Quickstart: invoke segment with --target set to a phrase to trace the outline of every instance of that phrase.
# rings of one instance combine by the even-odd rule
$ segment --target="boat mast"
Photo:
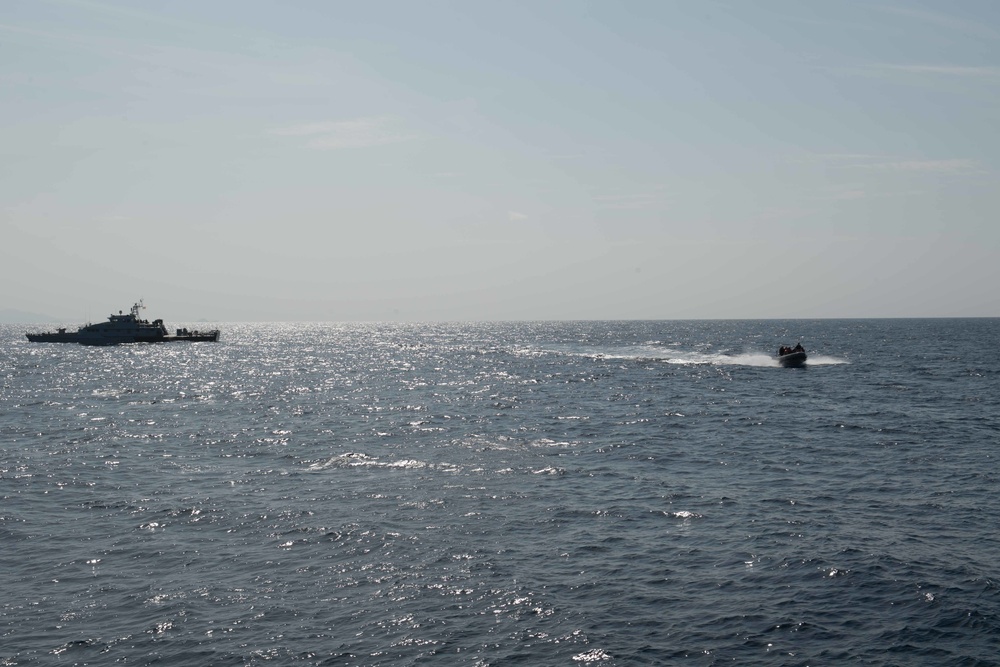
[[[139,310],[145,308],[142,297],[138,302],[134,304],[131,310],[132,317],[138,320]]]

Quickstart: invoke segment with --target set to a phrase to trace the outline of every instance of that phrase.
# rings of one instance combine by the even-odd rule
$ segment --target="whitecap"
[[[601,661],[609,660],[613,657],[602,649],[597,648],[573,656],[573,660],[577,662],[588,663],[600,662]]]

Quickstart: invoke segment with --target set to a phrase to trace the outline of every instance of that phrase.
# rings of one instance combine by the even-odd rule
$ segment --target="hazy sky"
[[[144,296],[149,316],[175,320],[396,320],[1000,316],[1000,1],[986,0],[476,1],[215,1],[3,0],[0,17],[0,307],[96,321]]]

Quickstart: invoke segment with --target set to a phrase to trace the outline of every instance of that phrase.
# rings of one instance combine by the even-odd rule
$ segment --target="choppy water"
[[[21,327],[0,327],[0,664],[305,665],[999,665],[1000,657],[1000,510],[997,457],[1000,452],[1000,319],[976,320],[891,320],[513,323],[430,325],[223,324],[222,343],[102,347],[27,343]],[[769,356],[778,345],[802,340],[812,356],[806,369],[779,369]]]

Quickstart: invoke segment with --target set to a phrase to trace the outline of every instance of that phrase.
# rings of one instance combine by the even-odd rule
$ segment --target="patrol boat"
[[[55,332],[33,333],[26,333],[27,339],[32,342],[78,343],[85,345],[111,345],[142,342],[150,343],[159,342],[216,342],[219,337],[219,329],[201,332],[178,328],[174,334],[170,334],[160,318],[151,322],[139,318],[139,310],[146,308],[141,300],[133,305],[129,314],[111,314],[106,322],[81,326],[76,332],[69,332],[64,328],[59,328]]]

